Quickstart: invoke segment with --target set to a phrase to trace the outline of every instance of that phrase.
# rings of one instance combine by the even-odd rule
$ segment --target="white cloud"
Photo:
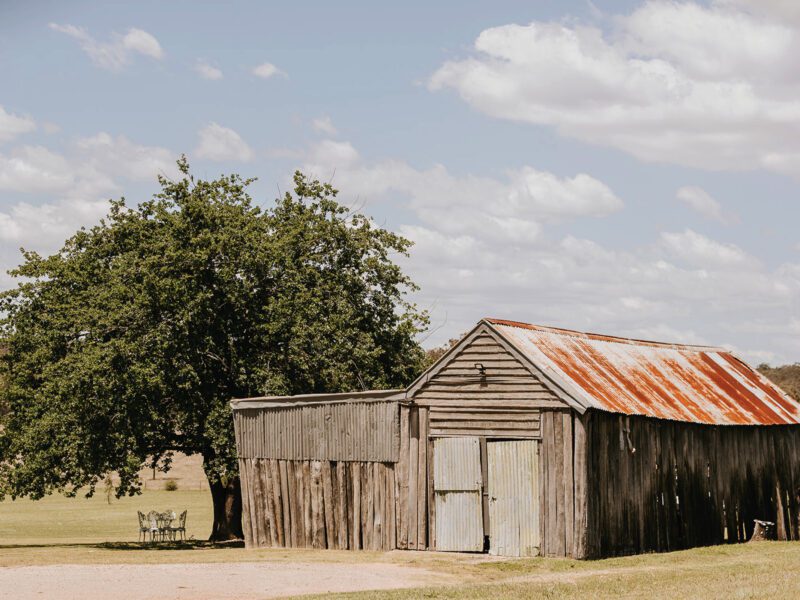
[[[0,155],[0,190],[31,193],[44,192],[60,192],[70,187],[74,182],[72,167],[64,157],[40,146],[27,146],[13,150],[9,155]]]
[[[67,24],[50,23],[49,27],[53,30],[63,33],[77,40],[83,50],[90,58],[95,65],[110,70],[119,70],[130,63],[133,54],[140,54],[160,61],[164,56],[163,50],[157,39],[151,33],[135,28],[130,28],[125,35],[113,33],[109,42],[101,42],[92,37],[85,28]]]
[[[14,192],[15,202],[6,202],[0,212],[0,286],[7,287],[13,284],[10,278],[4,275],[5,271],[20,261],[18,250],[20,246],[46,253],[56,251],[66,238],[82,226],[91,226],[107,213],[109,207],[107,198],[122,194],[122,181],[154,181],[159,173],[173,178],[179,176],[174,160],[177,156],[164,148],[138,145],[123,136],[111,136],[106,133],[79,139],[70,144],[66,153],[61,154],[41,146],[24,146],[16,148],[7,154],[0,154],[0,191]],[[19,201],[18,194],[28,194],[29,199]],[[48,199],[37,203],[37,196]]]
[[[399,160],[366,161],[350,143],[329,141],[307,149],[304,170],[328,181],[334,172],[333,184],[341,190],[340,201],[364,207],[368,214],[385,209],[401,216],[392,228],[415,242],[410,259],[402,259],[402,265],[422,289],[413,299],[422,307],[432,307],[433,327],[442,326],[425,343],[433,346],[467,330],[482,316],[496,316],[566,327],[666,341],[715,344],[734,343],[745,358],[757,362],[769,354],[772,362],[788,362],[800,358],[800,338],[785,326],[800,304],[800,263],[789,263],[771,269],[734,244],[727,244],[690,230],[666,233],[627,250],[616,249],[568,232],[577,219],[614,219],[622,203],[608,186],[586,174],[561,177],[529,166],[516,169],[494,178],[455,173],[440,164],[421,169]],[[743,325],[756,314],[762,319],[755,327]]]
[[[736,245],[719,243],[690,229],[678,233],[665,232],[661,234],[661,240],[666,250],[672,255],[695,267],[739,268],[743,266],[755,264],[755,259],[747,254]]]
[[[313,129],[318,132],[331,136],[335,136],[338,132],[331,119],[329,116],[323,116],[313,119],[312,124]]]
[[[333,175],[336,184],[367,201],[387,195],[401,194],[409,198],[409,203],[423,222],[435,224],[449,232],[490,234],[498,243],[513,242],[528,244],[538,236],[543,222],[579,217],[601,216],[615,212],[622,207],[622,202],[605,184],[586,174],[563,178],[528,167],[508,171],[504,180],[475,176],[456,177],[440,164],[422,172],[403,162],[390,160],[369,165],[362,162],[358,152],[350,143],[324,140],[313,145],[307,152],[305,170],[326,181]]]
[[[794,57],[800,53],[800,29],[727,5],[710,6],[655,0],[612,20],[614,31],[605,35],[598,27],[537,21],[526,26],[506,25],[485,30],[478,36],[472,56],[444,63],[430,78],[430,89],[455,89],[467,103],[494,117],[551,126],[564,135],[592,143],[616,147],[646,161],[660,161],[710,169],[765,169],[797,176],[800,160],[800,68]]]
[[[36,124],[32,117],[15,115],[6,111],[2,105],[0,105],[0,143],[11,141],[20,135],[30,132],[36,129]]]
[[[198,157],[214,161],[250,161],[254,156],[254,152],[238,133],[232,129],[224,127],[213,122],[199,131],[199,143],[194,152]]]
[[[286,73],[277,67],[273,63],[265,62],[257,66],[252,69],[252,73],[256,76],[262,78],[267,79],[272,77],[278,75],[286,77]]]
[[[685,186],[678,189],[676,193],[676,198],[681,201],[700,214],[708,218],[719,222],[725,224],[732,222],[732,218],[723,211],[722,205],[702,188],[695,186]]]
[[[220,69],[202,61],[198,61],[194,68],[195,71],[203,78],[209,80],[218,80],[223,78],[223,73]]]

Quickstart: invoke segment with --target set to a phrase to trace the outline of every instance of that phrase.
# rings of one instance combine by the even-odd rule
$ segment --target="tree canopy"
[[[41,497],[52,492],[91,495],[106,473],[119,473],[118,496],[137,493],[142,485],[136,474],[144,464],[168,468],[170,452],[202,453],[215,504],[214,539],[238,535],[237,510],[238,479],[229,400],[235,397],[376,389],[406,385],[420,371],[425,355],[414,339],[428,318],[405,298],[415,287],[394,260],[408,252],[410,242],[339,205],[334,187],[295,173],[294,188],[265,210],[255,205],[246,190],[252,181],[231,174],[212,181],[194,180],[184,159],[180,160],[181,180],[160,179],[161,191],[150,200],[129,207],[124,198],[111,203],[109,215],[97,226],[76,232],[57,253],[47,257],[23,250],[24,263],[11,273],[20,280],[17,287],[1,295],[4,379],[1,405],[6,407],[0,432],[0,495]]]

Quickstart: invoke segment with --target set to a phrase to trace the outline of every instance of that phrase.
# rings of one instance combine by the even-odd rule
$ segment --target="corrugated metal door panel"
[[[436,527],[436,549],[444,551],[482,551],[484,538],[482,516],[481,491],[480,444],[477,437],[462,438],[439,438],[434,440],[434,484]]]
[[[465,491],[480,490],[481,486],[480,451],[479,437],[455,437],[453,438],[437,438],[434,442],[434,488],[438,491]]]
[[[538,468],[537,442],[533,440],[515,441],[487,442],[489,510],[491,535],[489,554],[507,556],[537,556],[540,550]]]
[[[481,500],[480,493],[468,492],[443,492],[435,494],[436,528],[436,550],[443,551],[468,551],[479,552],[483,550],[484,541],[481,513]]]

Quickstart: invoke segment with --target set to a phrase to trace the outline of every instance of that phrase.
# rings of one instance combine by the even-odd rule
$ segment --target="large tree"
[[[24,263],[11,273],[20,280],[16,288],[1,295],[5,382],[0,392],[5,409],[0,430],[0,496],[40,498],[54,492],[91,495],[107,473],[119,473],[118,496],[137,494],[142,487],[137,472],[145,465],[168,469],[172,452],[201,453],[214,500],[213,540],[241,537],[241,501],[229,401],[235,397],[341,391],[402,386],[416,375],[425,358],[414,337],[426,325],[426,316],[405,298],[414,285],[394,261],[409,250],[410,242],[339,205],[335,188],[295,173],[295,189],[264,210],[254,205],[246,190],[251,181],[232,175],[212,181],[194,180],[185,159],[178,162],[183,177],[176,182],[160,178],[161,192],[138,206],[128,206],[124,199],[112,202],[109,215],[96,227],[76,232],[57,254],[47,257],[24,251]]]

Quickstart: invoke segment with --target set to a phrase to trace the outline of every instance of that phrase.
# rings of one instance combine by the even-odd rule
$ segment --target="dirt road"
[[[60,565],[0,568],[0,590],[18,600],[44,599],[73,600],[104,600],[111,597],[117,600],[254,600],[302,594],[411,587],[446,582],[447,576],[418,568],[378,563],[363,564],[282,562],[253,562],[246,563],[171,564],[167,565]]]

